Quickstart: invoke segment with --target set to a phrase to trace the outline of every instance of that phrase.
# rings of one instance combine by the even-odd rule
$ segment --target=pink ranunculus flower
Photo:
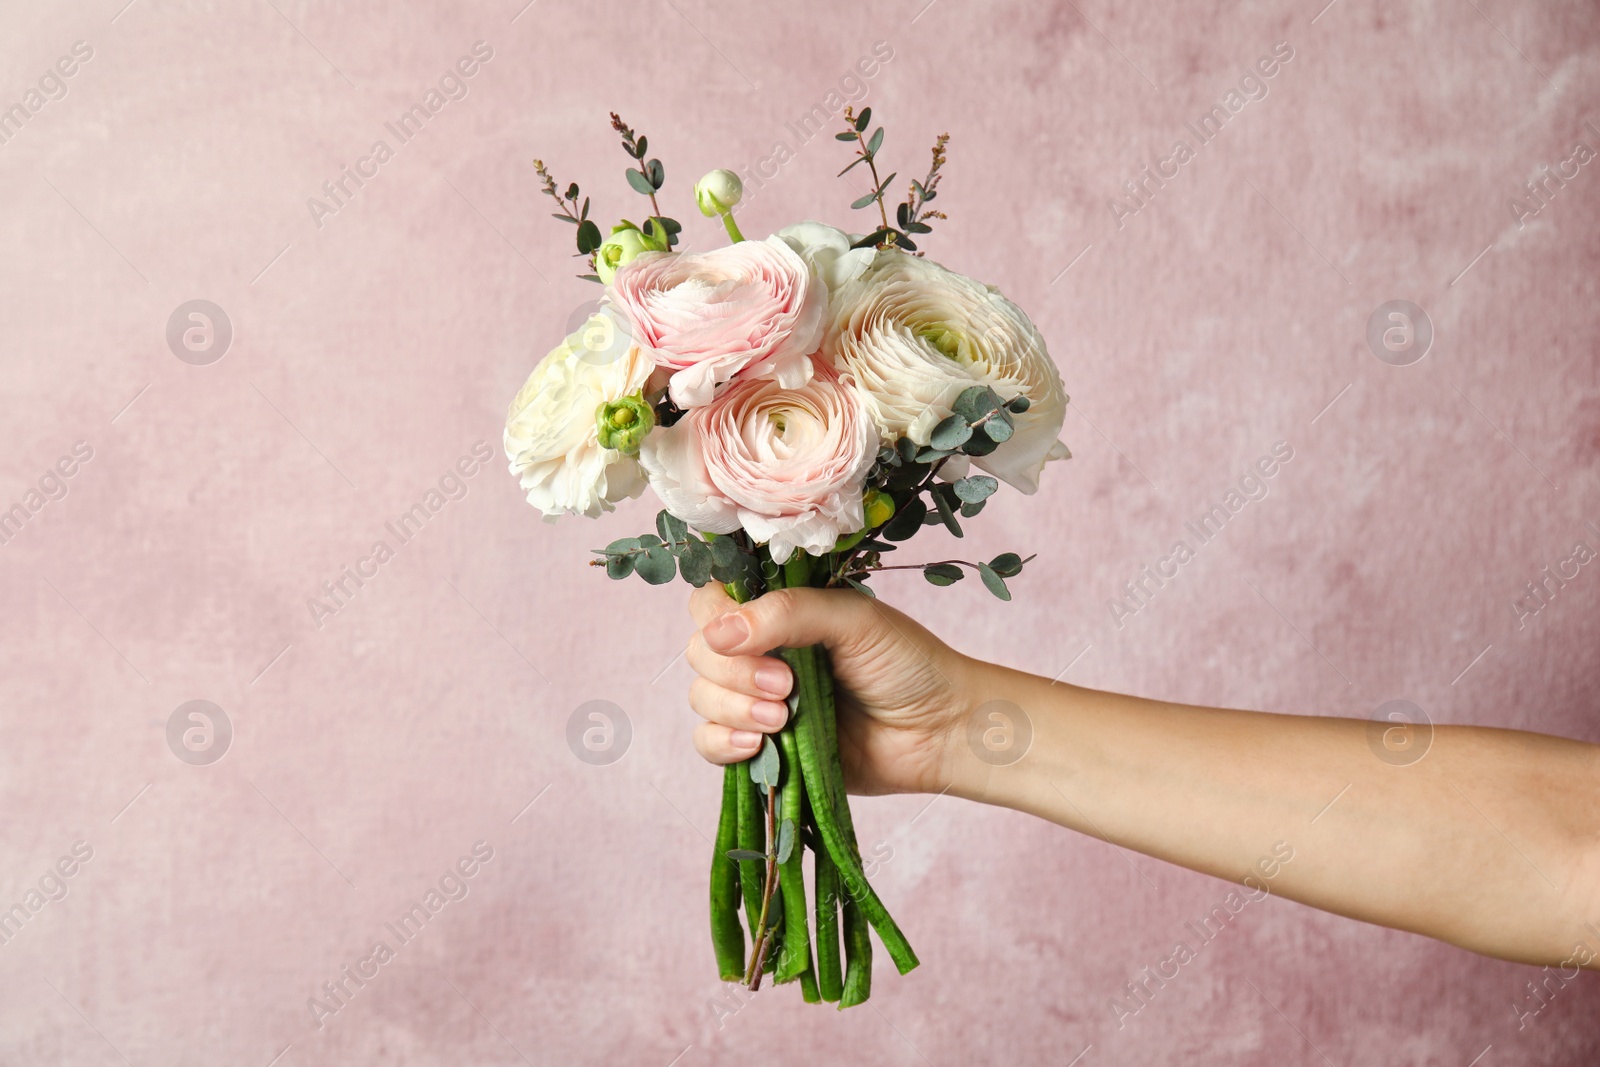
[[[617,271],[609,289],[613,304],[630,321],[633,339],[658,365],[672,372],[668,395],[683,409],[710,404],[717,386],[736,377],[774,379],[787,389],[800,386],[811,376],[810,356],[821,339],[827,306],[827,289],[804,259],[780,237],[748,241],[702,253],[645,253]]]
[[[818,554],[831,550],[839,538],[863,527],[863,485],[876,457],[878,434],[861,397],[849,381],[821,360],[808,359],[813,377],[794,389],[770,379],[736,379],[707,405],[690,410],[672,427],[653,431],[645,440],[639,456],[652,486],[669,511],[700,531],[726,534],[742,528],[758,543],[766,542],[774,560],[784,562],[799,548]]]

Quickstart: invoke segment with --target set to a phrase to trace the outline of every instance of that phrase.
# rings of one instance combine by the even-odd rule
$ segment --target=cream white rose
[[[606,345],[585,345],[584,334],[612,336],[621,328],[609,309],[602,309],[540,362],[511,404],[503,442],[513,476],[517,476],[528,500],[550,521],[563,514],[581,514],[592,517],[613,509],[614,502],[639,495],[647,482],[636,458],[600,445],[597,414],[601,406],[644,391],[655,368],[653,362],[632,344],[619,354]]]
[[[1068,400],[1060,375],[1039,332],[1023,312],[994,288],[948,270],[930,260],[894,250],[883,250],[861,276],[842,285],[834,295],[824,351],[853,376],[886,443],[903,436],[925,445],[936,425],[951,414],[956,397],[975,384],[988,385],[1005,400],[1026,395],[1031,407],[1015,417],[1015,435],[990,454],[971,463],[1028,494],[1035,492],[1044,463],[1070,455],[1058,438]]]

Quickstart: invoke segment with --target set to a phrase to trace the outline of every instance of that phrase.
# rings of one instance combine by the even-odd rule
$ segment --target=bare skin
[[[828,648],[838,685],[840,748],[851,793],[942,793],[1011,808],[1196,871],[1262,888],[1326,911],[1435,938],[1486,955],[1524,963],[1600,969],[1600,746],[1540,734],[1478,727],[1436,726],[1425,756],[1402,766],[1375,756],[1366,720],[1273,714],[1179,705],[1066,685],[964,656],[905,615],[850,590],[777,590],[742,606],[713,584],[694,593],[690,609],[699,627],[686,652],[696,673],[689,700],[702,719],[693,738],[700,755],[717,765],[742,760],[784,722],[791,679],[787,666],[764,651],[820,643]],[[1034,735],[1024,757],[1001,767],[979,758],[968,738],[983,735],[994,709],[1009,707],[1008,718],[1030,723]],[[1280,842],[1293,848],[1292,863],[1266,863]]]

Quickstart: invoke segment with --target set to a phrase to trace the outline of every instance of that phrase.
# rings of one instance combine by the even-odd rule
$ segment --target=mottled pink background
[[[1365,717],[1388,698],[1412,699],[1436,722],[1519,726],[1596,740],[1600,565],[1589,565],[1520,629],[1513,601],[1580,541],[1600,548],[1599,164],[1591,163],[1520,226],[1510,202],[1581,143],[1600,148],[1600,18],[1591,2],[1289,3],[845,3],[440,4],[100,1],[6,7],[0,18],[0,107],[19,100],[80,39],[94,54],[0,151],[1,506],[10,508],[79,440],[94,454],[0,551],[3,598],[0,908],[19,900],[80,840],[94,855],[0,952],[0,1062],[8,1064],[968,1064],[1587,1064],[1600,1059],[1600,994],[1587,973],[1517,1029],[1535,971],[1271,899],[1252,906],[1120,1030],[1109,1002],[1223,896],[1228,886],[1002,810],[912,796],[859,802],[863,837],[892,853],[875,880],[926,962],[904,979],[880,955],[871,1006],[836,1015],[782,988],[721,1019],[703,908],[719,776],[690,750],[683,592],[610,583],[584,566],[589,548],[647,528],[654,506],[642,500],[597,523],[540,524],[496,458],[334,616],[313,625],[307,603],[482,440],[497,453],[505,402],[590,297],[529,165],[536,154],[595,194],[599,216],[639,215],[605,116],[614,108],[649,136],[691,245],[721,240],[687,199],[692,179],[716,165],[777,171],[741,215],[755,235],[807,216],[851,224],[841,146],[790,129],[883,41],[894,57],[857,85],[887,125],[892,167],[919,174],[936,132],[953,135],[934,257],[1002,288],[1037,318],[1072,392],[1071,463],[1051,469],[1036,499],[1004,494],[972,528],[978,550],[1039,550],[1012,604],[899,576],[881,591],[969,651],[1078,683],[1192,702]],[[1118,629],[1107,604],[1279,440],[1295,457],[1178,578]],[[479,840],[494,850],[468,887],[319,1031],[306,1005]],[[1107,203],[1281,41],[1294,56],[1202,152],[1121,227]],[[1368,315],[1391,298],[1422,305],[1437,337],[1414,366],[1382,364],[1364,340]],[[237,733],[220,762],[191,767],[168,750],[167,718],[191,698],[220,704]],[[568,718],[588,700],[614,701],[632,722],[631,747],[608,767],[580,763],[565,741]],[[201,297],[225,309],[235,337],[218,363],[181,363],[164,336],[173,309]],[[383,129],[481,39],[494,56],[408,145]],[[396,155],[319,229],[306,202],[382,137]]]

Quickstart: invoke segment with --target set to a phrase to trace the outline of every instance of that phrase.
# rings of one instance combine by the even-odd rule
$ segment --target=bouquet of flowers
[[[1033,494],[1045,462],[1069,456],[1058,439],[1068,397],[1042,337],[1024,313],[993,288],[941,267],[917,249],[932,228],[947,136],[937,138],[928,172],[892,210],[885,201],[895,174],[880,179],[877,164],[885,132],[848,107],[838,139],[853,146],[849,170],[865,164],[872,187],[851,206],[876,214],[873,231],[859,236],[816,222],[799,222],[761,240],[745,239],[732,216],[743,189],[732,171],[716,170],[695,185],[696,204],[707,218],[720,217],[732,243],[705,251],[682,250],[682,225],[659,210],[665,170],[643,137],[611,115],[628,157],[627,182],[650,202],[645,223],[621,222],[602,235],[577,184],[560,189],[540,160],[534,166],[562,221],[576,227],[577,251],[605,289],[595,311],[538,364],[511,405],[504,439],[512,473],[547,521],[564,514],[599,515],[650,486],[662,501],[655,532],[611,541],[592,562],[616,580],[636,574],[650,584],[720,582],[737,601],[794,586],[848,587],[870,597],[869,576],[885,569],[918,569],[934,585],[949,586],[972,571],[1001,600],[1027,560],[1010,551],[984,563],[955,560],[899,565],[883,561],[924,527],[941,526],[957,538],[1002,482]],[[873,929],[902,974],[918,957],[865,876],[843,780],[836,730],[833,679],[823,647],[780,649],[795,678],[788,723],[746,762],[726,767],[710,881],[711,937],[720,976],[758,990],[764,974],[799,983],[805,1000],[860,1004],[869,996]],[[813,858],[809,901],[803,859]]]

